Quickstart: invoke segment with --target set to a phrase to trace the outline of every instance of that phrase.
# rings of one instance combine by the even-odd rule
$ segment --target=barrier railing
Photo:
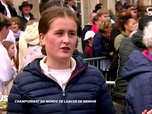
[[[91,65],[96,66],[100,71],[100,60],[102,59],[106,59],[106,57],[102,56],[104,57],[100,57],[88,58],[83,59],[85,60]]]
[[[110,86],[110,90],[115,83],[115,81],[111,81],[107,76],[108,70],[109,72],[110,63],[109,59],[107,57],[103,56],[101,57],[87,58],[83,59],[86,61],[91,65],[95,66],[96,67],[100,70],[101,70],[102,73],[103,71],[105,79],[108,86]]]

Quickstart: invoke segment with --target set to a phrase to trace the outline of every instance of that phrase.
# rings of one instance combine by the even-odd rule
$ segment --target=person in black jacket
[[[77,17],[79,21],[80,14],[80,9],[78,9],[75,5],[75,0],[65,0],[64,8],[65,7],[69,8]],[[82,33],[82,29],[80,23],[81,22],[79,22],[77,35],[80,37],[81,37]]]
[[[112,102],[109,90],[105,82],[105,80],[102,74],[98,69],[93,66],[86,64],[88,63],[78,56],[71,57],[75,48],[77,41],[77,32],[78,24],[77,19],[72,11],[64,7],[56,7],[58,6],[46,9],[41,15],[38,28],[39,32],[40,43],[42,47],[42,53],[46,56],[43,58],[39,58],[35,60],[24,68],[22,73],[17,76],[15,80],[8,99],[7,114],[15,113],[36,114],[36,113],[43,114],[115,114],[115,111]]]
[[[20,18],[21,24],[21,30],[23,30],[24,32],[25,28],[25,27],[28,21],[33,20],[35,20],[35,18],[32,13],[29,12],[32,10],[33,6],[33,4],[29,4],[27,1],[23,1],[21,5],[20,4],[19,9],[22,13],[19,15],[18,16],[19,20]]]
[[[17,16],[17,13],[14,7],[13,6],[12,2],[9,0],[1,0],[0,3],[0,12],[9,18]],[[7,11],[7,9],[8,9],[8,10]]]

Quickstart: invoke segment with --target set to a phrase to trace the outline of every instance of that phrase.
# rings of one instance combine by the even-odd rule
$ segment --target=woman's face
[[[117,11],[120,12],[118,11],[122,10],[122,4],[118,4],[116,7]]]
[[[89,45],[92,47],[93,42],[94,38],[90,38],[88,41]]]
[[[110,22],[107,28],[105,28],[106,33],[104,33],[104,36],[107,38],[109,38],[112,30],[112,24]]]
[[[8,50],[8,54],[10,58],[14,57],[15,53],[15,48],[13,43],[12,46],[11,44]]]
[[[132,29],[137,22],[134,18],[130,18],[132,19],[129,19],[127,24],[125,25],[125,29],[130,32],[132,32]]]
[[[108,27],[107,37],[108,36],[109,38],[112,30],[112,24],[110,23]]]
[[[77,39],[77,26],[75,22],[75,21],[68,17],[64,17],[62,18],[58,18],[51,23],[49,30],[45,35],[41,34],[40,35],[40,41],[42,45],[45,45],[46,52],[47,54],[47,58],[51,60],[51,59],[56,60],[67,59],[69,60],[72,55],[76,45]]]
[[[19,30],[19,26],[16,22],[12,22],[11,30],[15,33]]]

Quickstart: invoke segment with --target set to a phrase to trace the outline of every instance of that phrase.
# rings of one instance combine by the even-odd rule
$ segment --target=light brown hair
[[[107,29],[108,28],[110,27],[111,23],[109,19],[105,19],[107,20],[103,20],[99,21],[99,23],[98,28],[99,32],[104,33],[108,32]]]
[[[0,14],[0,32],[3,28],[4,27],[9,28],[7,27],[11,26],[11,22],[9,18],[8,18],[4,15],[1,13]]]
[[[101,8],[103,9],[99,9],[97,12],[97,17],[100,17],[104,14],[110,14],[109,10],[105,8]]]
[[[3,40],[2,44],[6,49],[7,51],[7,53],[9,49],[12,44],[15,44],[11,41],[6,41],[8,40],[4,41]],[[17,61],[18,63],[17,58],[16,60],[14,55],[13,57],[9,58],[13,60],[16,68],[17,68]]]
[[[14,22],[18,25],[19,25],[19,29],[21,29],[21,22],[19,18],[17,17],[13,17],[9,19],[11,20],[9,21]]]
[[[10,46],[15,43],[11,42],[13,41],[3,41],[2,43],[3,45],[6,49],[8,51]]]

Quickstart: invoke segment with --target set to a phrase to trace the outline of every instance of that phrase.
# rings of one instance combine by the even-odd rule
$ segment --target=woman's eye
[[[70,33],[70,36],[76,36],[76,33]]]
[[[62,35],[64,33],[61,32],[59,32],[55,34],[59,35]]]

